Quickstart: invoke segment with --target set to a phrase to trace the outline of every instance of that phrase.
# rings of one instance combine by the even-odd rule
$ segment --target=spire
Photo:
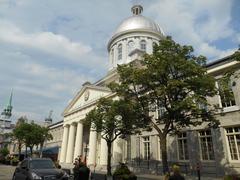
[[[7,107],[12,107],[12,100],[13,94],[13,90],[12,90],[10,95]]]
[[[131,10],[134,16],[135,15],[141,15],[141,14],[143,11],[143,7],[140,5],[134,5],[131,9]]]
[[[12,115],[12,103],[13,91],[11,91],[11,92],[8,103],[7,104],[7,105],[1,114],[4,118],[9,119]]]

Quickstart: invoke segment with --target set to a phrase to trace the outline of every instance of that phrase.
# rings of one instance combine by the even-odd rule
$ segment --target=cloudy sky
[[[61,114],[68,103],[79,90],[82,84],[86,81],[94,82],[106,74],[108,61],[106,45],[112,34],[120,22],[131,15],[130,9],[132,5],[138,3],[144,6],[144,10],[143,15],[151,18],[160,25],[166,34],[172,36],[178,43],[193,45],[197,55],[200,54],[207,56],[209,60],[214,60],[227,55],[235,51],[240,43],[240,0],[234,0],[120,0],[40,0],[0,0],[0,110],[2,110],[6,103],[12,89],[14,94],[13,101],[13,119],[17,119],[21,116],[25,115],[30,119],[41,121],[47,116],[50,110],[53,110],[53,118],[55,122],[62,119]]]

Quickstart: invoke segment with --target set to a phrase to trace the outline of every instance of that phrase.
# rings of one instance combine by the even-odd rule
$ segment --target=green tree
[[[49,132],[49,128],[45,127],[39,127],[39,132],[38,130],[39,135],[38,137],[40,148],[40,155],[39,153],[40,158],[42,157],[42,153],[44,142],[48,140],[52,140],[53,138],[52,134],[50,133]]]
[[[9,154],[9,151],[7,147],[4,147],[0,149],[0,154],[5,157],[6,156]]]
[[[32,155],[34,146],[39,144],[40,143],[41,135],[40,137],[41,126],[38,125],[33,123],[27,123],[23,121],[20,123],[19,123],[13,131],[13,136],[18,142],[18,147],[19,153],[20,155],[22,144],[24,143],[27,149],[28,146],[30,149],[30,154]]]
[[[160,139],[160,145],[162,156],[163,170],[165,174],[168,170],[167,149],[167,135],[170,133],[175,133],[187,126],[194,126],[199,125],[205,121],[208,121],[211,126],[219,123],[214,117],[213,114],[216,107],[212,106],[207,102],[207,98],[216,95],[215,82],[214,78],[207,74],[207,70],[205,66],[206,58],[202,56],[197,57],[193,55],[193,48],[190,46],[182,46],[173,41],[170,37],[166,37],[155,46],[151,55],[146,54],[142,60],[135,61],[129,64],[121,65],[118,66],[117,70],[120,77],[119,82],[110,84],[110,88],[120,97],[134,101],[141,107],[140,115],[139,116],[144,123],[146,128],[153,127],[157,132]],[[156,108],[162,108],[164,111],[155,118],[150,111],[156,111]]]
[[[24,143],[24,137],[25,135],[23,131],[22,130],[22,129],[24,125],[23,123],[19,123],[16,127],[16,128],[13,129],[12,136],[12,140],[17,142],[18,150],[18,158],[20,158],[21,154],[22,147]]]
[[[32,156],[33,152],[33,148],[35,145],[39,145],[41,141],[42,137],[41,130],[41,126],[37,124],[34,123],[28,124],[28,122],[25,126],[25,131],[27,131],[27,132],[24,137],[24,141],[26,146],[29,147],[31,156]]]
[[[135,112],[131,110],[135,108],[136,108],[134,104],[129,101],[125,100],[117,100],[115,101],[110,99],[102,98],[98,101],[96,108],[95,108],[88,113],[85,120],[85,123],[90,125],[91,123],[91,128],[97,132],[100,133],[102,138],[106,141],[107,145],[108,152],[107,161],[107,175],[111,176],[111,156],[112,144],[118,137],[122,137],[122,138],[133,133],[135,129],[135,124],[137,123],[133,122],[137,119]]]

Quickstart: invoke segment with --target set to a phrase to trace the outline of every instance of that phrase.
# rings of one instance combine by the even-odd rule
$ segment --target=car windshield
[[[30,169],[50,169],[55,168],[55,167],[52,161],[50,160],[32,160],[30,163]]]

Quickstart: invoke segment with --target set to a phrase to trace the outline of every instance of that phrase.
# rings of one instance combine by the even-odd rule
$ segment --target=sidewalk
[[[142,174],[141,174],[136,174],[139,180],[140,177],[140,179],[157,180],[162,180],[163,178],[163,176],[159,175]],[[223,178],[210,177],[206,177],[202,176],[201,179],[202,180],[222,180]],[[198,178],[193,176],[184,176],[186,180],[198,180]]]

